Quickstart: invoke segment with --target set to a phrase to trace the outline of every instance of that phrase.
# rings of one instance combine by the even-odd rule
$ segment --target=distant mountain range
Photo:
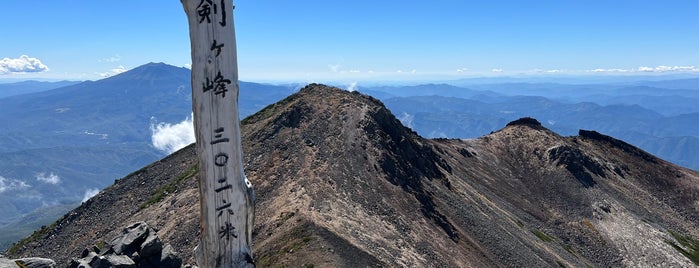
[[[428,138],[476,138],[496,130],[505,123],[526,116],[538,118],[549,128],[564,135],[575,135],[578,129],[594,129],[620,138],[672,162],[694,169],[699,169],[699,105],[699,79],[679,80],[647,82],[657,86],[663,85],[671,88],[606,84],[580,85],[512,83],[474,85],[464,88],[446,84],[433,84],[414,86],[374,87],[362,88],[358,90],[382,99],[388,108],[407,126]]]
[[[20,91],[19,87],[26,87],[35,92],[0,98],[0,122],[4,123],[0,131],[0,249],[5,247],[40,226],[54,221],[56,214],[62,214],[82,201],[127,174],[163,157],[166,153],[155,148],[152,143],[152,126],[159,123],[179,123],[191,115],[191,99],[190,70],[159,63],[150,63],[121,74],[101,80],[78,83],[71,82],[66,86],[45,90],[38,89],[35,82],[15,83],[15,93]],[[289,87],[240,82],[240,106],[241,116],[246,116],[293,93],[296,89]],[[52,208],[58,209],[58,213],[48,213],[46,217],[29,221],[21,216],[30,216],[33,210],[48,211]],[[39,83],[43,86],[59,86],[54,83],[47,84]],[[4,89],[0,83],[0,93]]]
[[[699,172],[674,165],[618,139],[590,130],[579,130],[574,136],[564,137],[550,130],[534,118],[520,118],[504,124],[494,132],[474,139],[425,139],[405,126],[377,99],[362,94],[316,84],[311,85],[241,121],[245,171],[257,192],[253,248],[256,267],[694,267],[699,263]],[[199,200],[197,185],[197,162],[194,147],[189,146],[123,178],[61,218],[10,249],[7,253],[12,258],[32,256],[53,258],[61,266],[65,266],[87,248],[107,247],[112,238],[132,223],[143,221],[158,230],[158,236],[180,254],[185,263],[193,264],[192,254],[198,235]]]
[[[26,94],[44,91],[61,87],[72,85],[79,83],[78,81],[68,81],[48,82],[40,81],[31,80],[27,81],[18,82],[10,83],[0,83],[0,98],[4,98],[10,96]]]
[[[4,123],[0,131],[0,250],[42,225],[47,225],[60,215],[122,177],[167,154],[153,145],[153,127],[162,124],[186,124],[191,111],[190,70],[159,63],[149,63],[118,75],[97,81],[77,82],[25,82],[0,85],[0,122]],[[498,130],[506,123],[521,117],[530,116],[540,119],[544,126],[564,135],[576,135],[578,129],[593,129],[622,139],[660,157],[691,168],[699,169],[699,136],[697,129],[697,79],[655,81],[614,84],[572,85],[546,83],[498,83],[469,84],[469,88],[443,84],[429,84],[412,86],[359,88],[359,90],[381,99],[403,124],[425,137],[476,138]],[[240,116],[244,118],[296,92],[299,88],[294,85],[274,85],[240,82]],[[177,139],[183,133],[169,133]]]

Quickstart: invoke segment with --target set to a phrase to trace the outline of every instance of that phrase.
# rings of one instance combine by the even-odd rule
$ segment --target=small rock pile
[[[102,250],[95,246],[91,249],[85,249],[79,259],[73,258],[69,266],[71,268],[97,268],[120,267],[130,267],[147,268],[151,267],[174,268],[178,268],[182,266],[182,261],[174,250],[171,245],[167,244],[164,245],[157,235],[155,230],[151,228],[144,222],[139,222],[129,226],[123,230],[121,234],[112,239],[107,250]]]

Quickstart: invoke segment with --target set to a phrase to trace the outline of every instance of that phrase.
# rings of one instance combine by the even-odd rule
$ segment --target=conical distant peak
[[[134,68],[119,74],[112,76],[106,79],[113,80],[136,80],[141,81],[145,80],[149,81],[166,80],[175,78],[179,79],[183,77],[189,77],[189,69],[182,67],[178,67],[163,63],[155,63],[151,62]]]

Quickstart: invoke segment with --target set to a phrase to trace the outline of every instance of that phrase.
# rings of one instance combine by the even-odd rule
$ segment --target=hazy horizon
[[[608,74],[619,75],[670,73],[699,74],[699,52],[695,48],[699,38],[695,33],[699,23],[695,15],[699,2],[690,0],[650,1],[643,2],[624,0],[611,2],[599,0],[579,2],[539,1],[535,3],[516,1],[467,2],[454,0],[442,1],[437,4],[414,1],[354,1],[324,2],[244,1],[235,1],[235,18],[240,79],[246,81],[381,81],[447,80],[492,76]],[[179,1],[57,1],[30,3],[23,0],[9,0],[0,3],[1,9],[20,11],[31,5],[32,19],[27,19],[25,12],[7,12],[0,19],[0,23],[13,26],[0,28],[0,36],[5,36],[0,54],[0,79],[20,79],[95,80],[120,73],[148,62],[166,62],[175,66],[191,66],[188,27],[183,9]]]
[[[261,79],[249,80],[241,79],[241,81],[281,85],[288,84],[297,84],[320,83],[349,86],[353,85],[376,86],[394,86],[415,85],[437,83],[467,85],[511,83],[528,83],[535,84],[540,83],[577,84],[619,84],[643,81],[655,81],[685,79],[699,79],[699,73],[685,72],[631,72],[629,73],[596,73],[574,74],[496,74],[479,76],[475,75],[462,77],[451,77],[447,76],[430,78],[395,79],[387,78],[365,79],[316,79],[312,80],[294,79]],[[0,74],[0,84],[7,84],[27,82],[61,82],[70,81],[74,82],[95,81],[111,77],[118,73],[110,76],[84,80],[35,77],[4,77]],[[172,66],[179,67],[168,63],[163,63]],[[139,67],[145,64],[135,66]]]

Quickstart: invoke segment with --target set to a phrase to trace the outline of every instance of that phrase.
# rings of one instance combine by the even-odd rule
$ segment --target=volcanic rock
[[[243,120],[241,124],[245,171],[255,187],[257,197],[253,243],[254,259],[258,267],[300,266],[311,267],[573,267],[665,266],[690,267],[697,265],[682,251],[694,254],[690,245],[699,239],[699,173],[669,163],[610,137],[582,131],[579,136],[565,137],[545,128],[534,119],[517,120],[500,130],[476,139],[425,139],[403,126],[378,100],[362,94],[316,84],[311,85]],[[104,237],[115,237],[123,223],[143,221],[157,229],[161,242],[169,244],[182,256],[183,263],[194,264],[192,253],[199,231],[199,217],[196,158],[193,147],[189,146],[120,180],[55,223],[34,240],[27,240],[11,250],[11,257],[45,256],[55,259],[59,265],[67,265],[66,256],[76,256]]]
[[[76,268],[91,268],[130,267],[158,267],[179,268],[182,262],[173,249],[169,244],[163,246],[154,229],[150,228],[145,222],[137,222],[123,229],[122,233],[113,239],[110,245],[104,252],[100,254],[96,251],[84,250],[80,259],[73,259],[68,267]]]

